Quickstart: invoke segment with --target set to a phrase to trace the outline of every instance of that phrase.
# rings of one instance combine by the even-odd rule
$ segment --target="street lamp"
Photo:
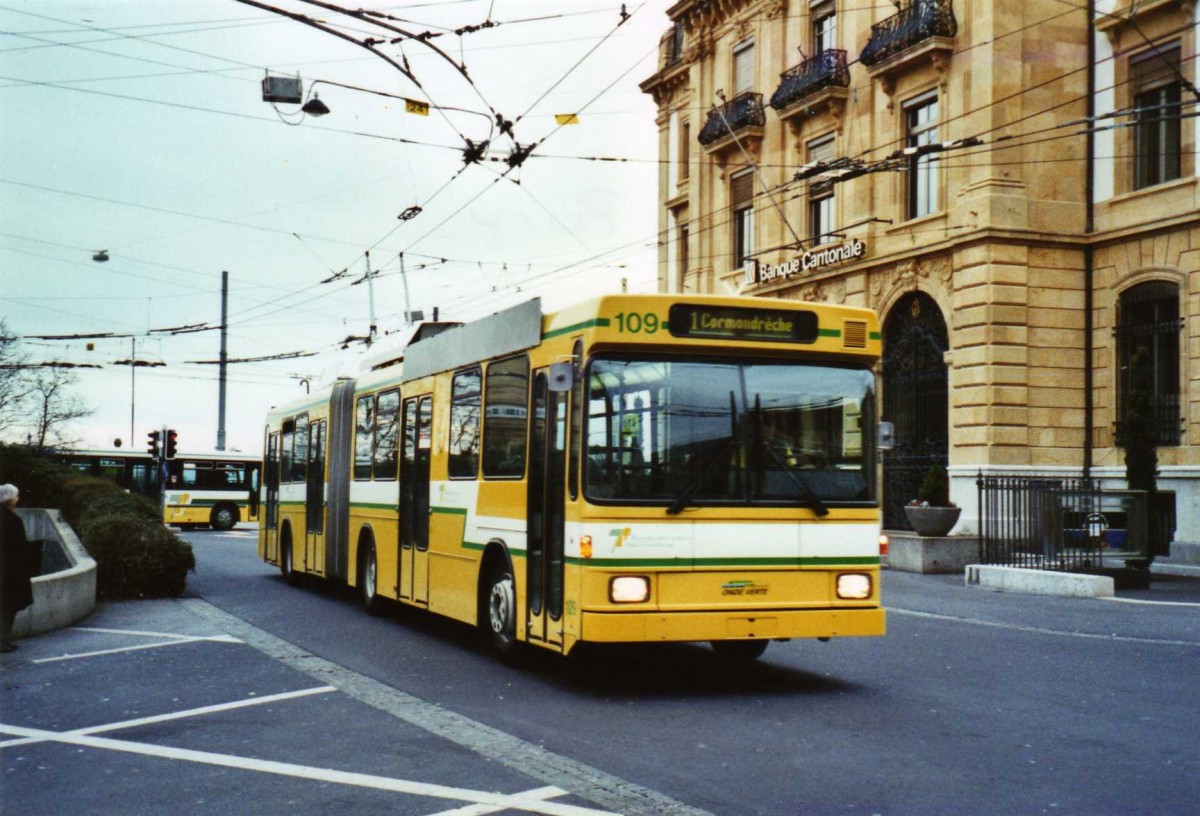
[[[326,104],[320,100],[318,96],[314,93],[312,97],[302,106],[301,111],[306,114],[316,117],[323,116],[331,112]]]

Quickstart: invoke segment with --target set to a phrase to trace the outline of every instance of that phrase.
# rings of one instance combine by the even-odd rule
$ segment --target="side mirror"
[[[555,392],[562,392],[569,391],[573,385],[574,365],[572,361],[567,360],[553,363],[549,366],[548,381],[548,386],[550,391]]]
[[[895,430],[893,422],[881,421],[877,425],[877,448],[880,450],[892,450],[895,445]]]

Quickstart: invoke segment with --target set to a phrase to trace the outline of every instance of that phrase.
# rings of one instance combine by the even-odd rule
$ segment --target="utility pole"
[[[409,291],[405,267],[404,254],[402,251],[399,255],[401,273],[404,291],[405,305],[405,320],[406,326],[411,326],[413,322],[411,306],[409,296]]]
[[[219,366],[219,390],[218,423],[216,450],[225,451],[226,433],[225,419],[226,415],[227,359],[227,312],[228,290],[228,272],[223,270],[221,278],[221,312]]]
[[[366,279],[368,286],[369,308],[369,317],[370,323],[368,337],[368,346],[374,342],[377,332],[373,283],[373,275],[370,263],[370,257],[369,250],[365,252],[366,262]]]
[[[136,338],[131,336],[131,353],[130,357],[131,379],[131,407],[129,443],[131,447],[135,444],[134,430],[136,413],[135,408],[136,402],[135,398],[136,394]]]

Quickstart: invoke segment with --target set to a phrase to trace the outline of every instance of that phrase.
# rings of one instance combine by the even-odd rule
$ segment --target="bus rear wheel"
[[[720,659],[733,663],[748,663],[757,660],[765,651],[770,641],[764,640],[731,640],[729,641],[712,641],[710,645]]]
[[[382,610],[382,601],[377,591],[378,571],[378,565],[374,545],[367,544],[360,559],[360,566],[358,580],[361,597],[364,606],[371,615],[378,615]]]
[[[281,574],[288,585],[295,586],[299,578],[293,568],[292,544],[290,534],[285,531],[281,538],[280,546],[281,550],[280,559],[280,568]]]
[[[238,523],[238,512],[236,508],[230,505],[219,505],[213,509],[210,519],[211,527],[216,530],[226,531],[232,529]]]

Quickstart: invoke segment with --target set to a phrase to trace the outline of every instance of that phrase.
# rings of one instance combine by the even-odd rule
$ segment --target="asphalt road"
[[[230,533],[188,532],[199,564],[183,600],[106,604],[79,627],[31,639],[0,661],[0,811],[7,816],[62,814],[354,813],[423,816],[524,813],[707,816],[842,814],[1193,814],[1200,799],[1199,715],[1195,678],[1200,675],[1200,580],[1173,579],[1110,601],[1003,594],[964,586],[961,578],[884,572],[890,634],[882,638],[772,644],[759,663],[740,669],[720,664],[706,646],[680,645],[595,649],[569,661],[546,656],[519,670],[496,662],[469,627],[396,606],[371,618],[352,593],[311,582],[292,588],[256,557],[254,530],[245,526]]]
[[[350,594],[314,584],[292,589],[255,557],[251,535],[190,534],[200,564],[189,591],[240,619],[349,669],[479,722],[714,814],[919,813],[1195,813],[1200,801],[1200,714],[1195,679],[1200,676],[1200,581],[1156,581],[1150,591],[1123,593],[1119,601],[1067,599],[997,593],[963,586],[961,578],[884,573],[885,602],[891,611],[887,638],[773,644],[759,664],[740,670],[720,665],[705,646],[688,645],[606,649],[573,660],[541,659],[525,670],[497,664],[466,626],[398,608],[379,618],[368,617]]]

